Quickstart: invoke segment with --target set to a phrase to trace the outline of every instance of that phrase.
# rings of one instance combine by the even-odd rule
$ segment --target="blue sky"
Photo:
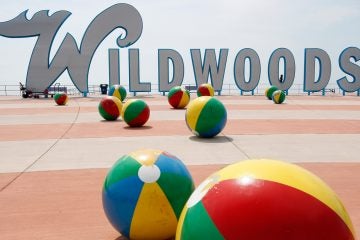
[[[296,0],[292,1],[284,0],[254,0],[250,1],[238,0],[209,1],[202,0],[192,1],[188,0],[156,1],[135,0],[126,2],[136,7],[142,16],[144,26],[141,38],[131,48],[140,48],[140,72],[142,81],[150,81],[156,84],[158,80],[157,49],[168,48],[178,51],[182,56],[185,63],[185,74],[184,83],[194,83],[194,76],[189,49],[196,48],[204,50],[208,48],[216,49],[225,48],[229,49],[229,53],[225,75],[224,83],[234,83],[233,70],[234,59],[239,50],[246,48],[252,48],[257,52],[261,60],[261,84],[267,84],[267,70],[268,60],[271,54],[275,49],[283,47],[288,48],[295,55],[296,67],[295,82],[302,84],[304,72],[303,65],[305,48],[321,48],[329,54],[332,64],[331,83],[344,76],[338,65],[338,57],[344,49],[351,46],[360,47],[360,33],[359,29],[360,15],[360,1],[354,0],[335,1],[331,0]],[[16,0],[2,5],[0,17],[0,22],[7,21],[13,18],[23,11],[29,9],[27,17],[31,18],[35,12],[46,9],[50,10],[50,14],[60,10],[67,10],[73,13],[62,26],[55,39],[51,52],[52,56],[68,31],[76,38],[78,45],[87,27],[94,17],[106,8],[118,2],[114,1],[96,1],[98,2],[80,1],[34,1]],[[36,38],[14,39],[0,37],[0,84],[16,84],[20,81],[25,82],[28,64]],[[116,47],[115,39],[121,31],[116,29],[101,45],[95,54],[89,73],[89,84],[108,83],[108,76],[107,49]],[[128,84],[128,72],[127,53],[126,49],[122,49],[120,54],[121,60],[120,70],[122,84]],[[64,73],[58,81],[66,84],[70,83],[68,75]]]

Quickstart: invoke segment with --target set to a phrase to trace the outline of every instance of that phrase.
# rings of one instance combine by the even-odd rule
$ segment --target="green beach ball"
[[[165,151],[154,149],[141,149],[123,156],[115,163],[109,171],[104,182],[102,193],[103,206],[106,216],[115,229],[128,239],[172,239],[175,235],[178,222],[182,210],[184,206],[194,189],[194,183],[191,175],[184,163],[175,156]]]
[[[208,138],[213,137],[220,133],[226,125],[227,117],[227,113],[226,109],[222,103],[217,99],[213,97],[207,96],[203,96],[197,98],[190,102],[187,108],[185,117],[188,128],[197,136],[202,137]]]
[[[124,121],[131,127],[139,127],[144,125],[148,120],[150,116],[150,109],[146,102],[140,99],[130,99],[124,104],[121,112],[121,116]]]
[[[112,85],[109,90],[108,95],[110,96],[114,96],[118,98],[122,101],[124,101],[127,95],[126,89],[121,85]]]
[[[286,97],[285,98],[285,94],[284,91],[280,90],[278,90],[274,92],[272,96],[272,99],[274,103],[279,104],[283,103]]]
[[[265,96],[270,100],[272,100],[272,96],[273,92],[278,91],[276,90],[280,90],[275,86],[271,86],[265,90]]]

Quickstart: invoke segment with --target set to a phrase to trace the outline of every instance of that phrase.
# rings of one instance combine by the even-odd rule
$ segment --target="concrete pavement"
[[[120,239],[105,219],[102,212],[100,195],[102,182],[107,170],[121,156],[139,148],[155,148],[165,150],[181,158],[192,172],[197,184],[207,176],[227,164],[247,159],[262,158],[270,158],[296,163],[314,172],[325,180],[339,194],[351,216],[356,230],[360,232],[360,156],[358,151],[360,142],[360,98],[355,96],[287,96],[286,104],[276,105],[261,96],[218,96],[228,110],[228,122],[223,132],[213,139],[201,139],[194,136],[187,128],[185,122],[185,110],[173,110],[168,104],[165,96],[139,96],[149,104],[151,111],[150,120],[143,128],[131,129],[121,120],[110,122],[103,121],[96,109],[102,96],[91,96],[87,98],[71,97],[67,106],[57,106],[52,99],[22,99],[18,97],[0,97],[0,188],[0,206],[10,206],[0,210],[0,222],[7,222],[0,229],[0,239],[22,239],[26,237],[32,239]],[[76,215],[73,222],[68,220],[72,215]],[[48,223],[50,219],[55,219],[53,224]],[[70,230],[69,234],[65,234],[65,229]]]

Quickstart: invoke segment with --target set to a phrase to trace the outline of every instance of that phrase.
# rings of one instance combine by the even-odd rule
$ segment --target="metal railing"
[[[268,86],[264,85],[260,85],[253,91],[248,92],[242,91],[234,84],[230,84],[224,83],[222,89],[220,93],[222,95],[263,95],[265,91]],[[0,96],[21,96],[21,93],[19,85],[0,85]],[[337,85],[333,85],[329,84],[326,88],[324,92],[322,91],[310,93],[310,95],[329,95],[333,94],[340,95],[344,95],[344,92]],[[67,88],[67,95],[75,95],[82,96],[83,94],[73,85],[61,85],[57,84],[53,89],[54,89],[56,93],[56,89],[62,89]],[[308,95],[308,92],[304,92],[302,84],[294,84],[287,92],[288,95]],[[100,85],[89,85],[87,95],[97,95],[101,94],[101,90]],[[137,92],[136,94],[166,94],[159,91],[158,84],[152,84],[151,88],[151,92],[147,92],[141,93]],[[360,91],[352,93],[346,93],[346,95],[360,95]],[[182,86],[193,86],[196,84],[186,84],[186,83]],[[129,85],[122,85],[128,90]]]
[[[21,94],[20,86],[18,85],[0,85],[0,96],[20,96]]]

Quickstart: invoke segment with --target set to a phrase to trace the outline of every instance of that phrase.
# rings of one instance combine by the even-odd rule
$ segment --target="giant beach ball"
[[[108,95],[110,96],[114,96],[118,98],[122,101],[124,101],[127,95],[126,89],[121,85],[113,85],[109,88]]]
[[[139,127],[144,125],[148,120],[150,116],[150,109],[146,102],[140,99],[129,99],[124,105],[122,109],[121,115],[123,120],[131,127]]]
[[[272,100],[272,95],[275,91],[279,90],[278,87],[274,86],[269,86],[271,87],[266,88],[265,92],[265,96],[270,100]]]
[[[201,84],[198,88],[197,91],[197,95],[198,97],[203,96],[214,96],[214,89],[211,84],[207,83],[203,83],[205,84]]]
[[[296,165],[279,161],[264,160],[248,160],[230,165],[213,174],[200,184],[192,194],[185,206],[180,218],[176,236],[176,240],[195,239],[210,239],[215,240],[219,239],[236,240],[240,239],[253,240],[318,240],[322,239],[331,240],[355,240],[355,232],[349,216],[342,202],[333,190],[317,176]]]
[[[195,99],[190,102],[187,108],[185,117],[186,123],[188,127],[196,136],[208,138],[213,137],[221,132],[225,126],[227,119],[227,112],[225,106],[219,100],[214,97],[207,96],[203,96]]]
[[[120,158],[112,167],[108,173],[104,182],[102,193],[103,206],[106,216],[114,228],[123,235],[130,239],[168,239],[175,236],[177,224],[182,210],[186,202],[194,189],[194,184],[191,176],[185,165],[176,157],[164,151],[151,149],[145,149],[132,152]]]
[[[66,93],[56,93],[54,96],[54,100],[57,104],[58,105],[66,105],[67,101],[68,101],[68,97]]]
[[[273,102],[277,104],[280,104],[284,102],[286,96],[285,95],[284,91],[280,90],[277,90],[273,92],[272,97]]]
[[[119,115],[120,116],[122,108],[122,103],[117,97],[111,96],[107,96],[103,98],[102,98],[98,106],[98,110],[101,116],[106,120],[110,121],[118,119]]]
[[[190,100],[190,94],[188,90],[187,91],[184,87],[178,86],[174,86],[176,87],[171,88],[168,94],[168,101],[170,105],[174,108],[179,109],[181,109],[187,106]]]

